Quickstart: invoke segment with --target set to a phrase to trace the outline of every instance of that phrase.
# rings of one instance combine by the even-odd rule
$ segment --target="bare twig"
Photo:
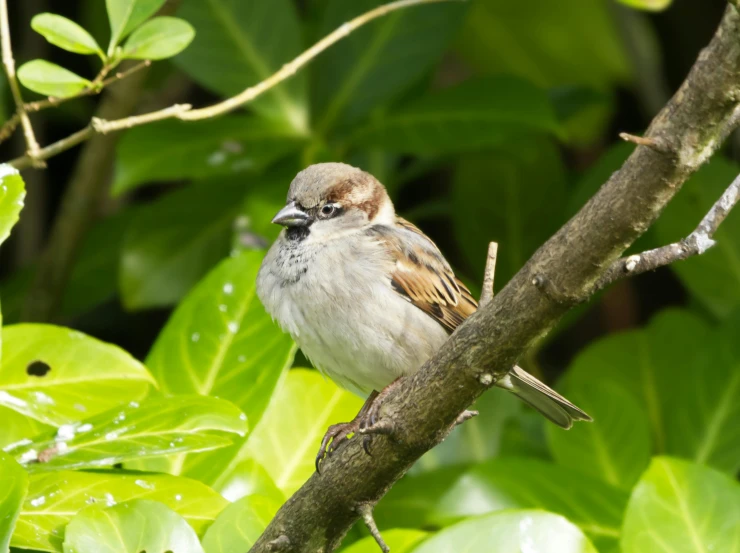
[[[390,553],[390,548],[385,542],[375,522],[373,515],[373,508],[371,504],[363,503],[356,507],[370,533],[380,548],[385,553]]]
[[[660,153],[667,154],[671,153],[670,147],[663,143],[657,139],[649,137],[642,137],[622,132],[619,135],[622,140],[650,148]]]
[[[177,104],[167,108],[141,115],[128,117],[115,121],[107,121],[93,117],[92,126],[96,133],[106,134],[124,129],[126,129],[145,124],[175,117],[190,110],[192,106],[189,104]]]
[[[9,23],[8,19],[7,0],[0,0],[0,38],[2,45],[2,59],[8,81],[16,106],[17,114],[23,129],[27,147],[27,153],[32,162],[32,166],[43,167],[44,163],[38,157],[39,147],[28,114],[26,113],[20,89],[16,76],[15,65],[11,47]],[[1,130],[0,134],[5,134]]]
[[[494,294],[494,282],[497,256],[498,244],[495,242],[490,242],[488,250],[487,258],[479,303],[480,307],[487,305],[493,298]]]
[[[626,276],[632,276],[647,272],[696,255],[700,255],[715,245],[714,236],[717,229],[740,199],[740,175],[734,180],[705,216],[693,232],[684,239],[678,242],[630,256],[621,258],[610,265],[608,269],[597,284],[596,291]]]

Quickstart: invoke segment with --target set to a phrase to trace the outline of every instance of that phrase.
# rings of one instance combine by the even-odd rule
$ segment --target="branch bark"
[[[597,289],[600,280],[628,246],[652,224],[688,177],[709,158],[737,124],[740,89],[740,17],[735,6],[729,6],[710,45],[703,50],[683,85],[650,125],[645,137],[662,147],[640,146],[584,207],[534,254],[503,290],[459,327],[442,349],[415,374],[407,378],[388,395],[381,417],[393,420],[395,430],[392,436],[375,436],[372,458],[365,455],[358,440],[352,440],[329,459],[321,474],[315,474],[284,505],[251,550],[255,553],[269,551],[268,544],[277,539],[288,540],[292,552],[332,551],[359,516],[356,505],[375,504],[424,452],[436,445],[461,413],[515,364],[517,360],[573,306],[588,299]]]

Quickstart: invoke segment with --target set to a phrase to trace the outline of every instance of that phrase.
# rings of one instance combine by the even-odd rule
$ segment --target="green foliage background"
[[[81,248],[56,321],[24,323],[22,315],[43,234],[69,179],[76,152],[52,159],[46,172],[17,173],[0,165],[0,243],[0,290],[3,318],[0,348],[0,551],[223,553],[247,550],[285,500],[312,474],[315,451],[328,424],[352,419],[362,401],[318,375],[266,315],[255,294],[255,277],[265,249],[279,230],[269,223],[296,171],[310,163],[337,159],[361,166],[385,182],[400,212],[430,234],[473,290],[477,290],[489,240],[500,242],[497,287],[502,287],[542,242],[583,204],[632,151],[614,141],[617,131],[639,132],[675,88],[718,22],[724,2],[678,0],[660,16],[641,11],[667,8],[666,1],[475,0],[409,8],[364,26],[238,113],[198,123],[162,122],[125,131],[117,145],[106,202]],[[611,553],[740,551],[740,345],[740,215],[732,214],[716,235],[718,245],[706,254],[614,287],[571,315],[521,364],[562,391],[596,418],[567,432],[548,424],[512,397],[494,390],[478,401],[479,415],[422,458],[377,506],[376,519],[394,553],[478,552]],[[267,77],[341,23],[382,3],[378,0],[182,0],[176,19],[152,18],[163,0],[83,0],[58,6],[38,0],[10,8],[21,82],[31,91],[62,96],[90,88],[101,61],[172,58],[153,65],[143,105],[190,101],[200,106],[237,93]],[[724,152],[692,178],[638,247],[654,247],[686,236],[738,172],[734,138]],[[97,101],[90,97],[70,102],[33,119],[42,136],[59,136],[88,121]],[[360,526],[345,539],[342,552],[365,553],[378,547]],[[3,159],[10,159],[20,144],[2,145]],[[4,92],[4,117],[12,111]]]

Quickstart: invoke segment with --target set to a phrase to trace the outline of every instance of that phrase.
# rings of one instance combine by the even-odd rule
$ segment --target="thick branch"
[[[717,229],[740,199],[740,176],[738,176],[726,190],[691,234],[681,241],[641,253],[622,258],[614,262],[607,270],[598,283],[597,288],[601,289],[621,278],[647,272],[696,255],[700,255],[715,245],[713,238]]]
[[[665,146],[667,153],[640,145],[625,163],[566,225],[542,246],[496,297],[463,323],[440,351],[417,372],[400,383],[387,397],[381,416],[394,421],[394,439],[376,435],[372,457],[366,456],[358,440],[352,440],[330,458],[320,475],[315,474],[285,503],[251,551],[265,552],[269,542],[284,534],[291,543],[293,552],[332,551],[359,516],[354,506],[361,503],[375,504],[421,455],[439,442],[458,415],[476,400],[494,380],[504,375],[531,346],[554,326],[563,314],[576,304],[588,300],[602,276],[627,247],[651,225],[688,177],[709,158],[735,126],[740,90],[740,18],[735,7],[729,7],[711,44],[702,52],[683,85],[650,126],[645,136]]]

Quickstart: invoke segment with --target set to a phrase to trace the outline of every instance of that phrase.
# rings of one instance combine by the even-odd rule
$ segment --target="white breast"
[[[315,366],[343,387],[361,395],[367,395],[373,390],[380,390],[398,377],[415,372],[447,339],[447,333],[439,324],[392,289],[388,275],[392,262],[376,242],[362,236],[346,236],[328,246],[306,242],[291,242],[281,235],[266,256],[257,278],[257,293],[269,313],[288,332]]]

